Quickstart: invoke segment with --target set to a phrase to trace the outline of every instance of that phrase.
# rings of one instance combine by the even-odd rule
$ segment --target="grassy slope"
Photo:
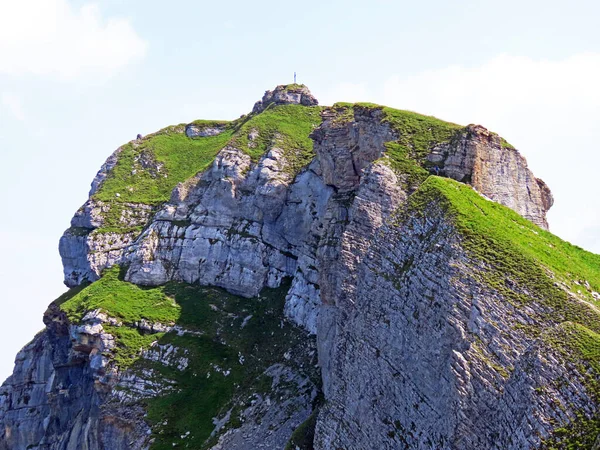
[[[162,132],[142,140],[138,146],[129,143],[122,147],[117,163],[93,198],[107,203],[111,206],[105,217],[105,224],[99,232],[124,232],[131,231],[120,222],[122,211],[128,207],[123,203],[140,203],[156,206],[168,200],[173,189],[176,185],[208,167],[218,153],[232,137],[234,130],[228,129],[220,135],[193,139],[188,138],[183,132]],[[142,164],[140,160],[142,156],[151,162],[150,166]],[[156,170],[157,165],[161,170]]]
[[[593,254],[562,240],[548,231],[543,230],[505,206],[485,199],[469,186],[446,178],[430,177],[410,200],[415,208],[422,208],[422,204],[441,194],[465,239],[463,244],[480,259],[488,262],[500,278],[514,277],[515,282],[530,287],[531,295],[542,298],[555,297],[564,291],[553,284],[555,280],[565,284],[568,289],[598,306],[591,293],[583,284],[587,281],[593,291],[600,292],[600,255]],[[548,275],[548,270],[557,278],[553,281]],[[502,289],[501,285],[495,287]]]
[[[139,330],[127,326],[144,319],[152,323],[159,322],[165,324],[173,324],[180,318],[181,307],[165,294],[163,287],[155,288],[145,288],[121,281],[119,277],[120,267],[114,267],[105,271],[101,279],[87,286],[72,289],[56,301],[67,315],[72,323],[78,323],[87,312],[99,309],[118,319],[124,323],[124,327],[117,327],[105,326],[106,331],[116,336],[118,346],[113,356],[118,366],[125,368],[131,365],[138,355],[140,348],[145,348],[163,334],[156,335],[142,334]]]
[[[319,107],[307,107],[299,105],[270,106],[261,114],[246,116],[233,122],[199,120],[191,123],[201,126],[220,126],[226,129],[220,135],[190,139],[182,132],[183,126],[169,127],[145,138],[138,143],[129,143],[123,146],[117,163],[93,198],[107,203],[111,206],[105,217],[107,223],[97,232],[117,232],[140,231],[141,226],[130,230],[120,222],[122,211],[128,207],[123,203],[140,203],[157,206],[168,200],[175,186],[209,167],[219,151],[227,145],[233,145],[252,157],[255,163],[274,142],[283,150],[287,164],[285,170],[293,176],[314,158],[313,143],[308,134],[321,122]],[[249,141],[248,134],[254,130],[258,130],[258,136],[254,142]]]
[[[182,283],[171,283],[157,288],[143,288],[121,280],[117,267],[105,271],[101,279],[87,286],[71,290],[57,301],[73,323],[78,323],[86,312],[99,309],[123,321],[123,327],[104,325],[105,331],[116,336],[117,348],[112,356],[119,367],[136,371],[150,368],[160,375],[160,379],[173,380],[178,388],[176,392],[147,401],[148,419],[157,433],[153,449],[172,448],[174,442],[185,448],[203,448],[214,427],[212,419],[233,408],[230,427],[239,424],[239,413],[254,392],[264,392],[270,389],[271,379],[261,374],[271,365],[284,360],[283,354],[288,350],[305,344],[307,336],[297,328],[284,321],[283,310],[285,295],[289,287],[289,282],[277,289],[267,289],[257,298],[247,299],[231,295],[220,289],[186,285]],[[189,366],[183,371],[139,358],[140,350],[149,347],[155,341],[162,345],[170,344],[188,351]],[[179,336],[175,333],[143,334],[131,324],[142,319],[165,324],[174,324],[202,334]],[[227,376],[215,370],[215,366],[231,371]],[[252,316],[242,329],[242,324],[248,316]],[[318,383],[318,378],[311,372],[314,381]],[[245,358],[241,363],[240,354]]]
[[[85,287],[63,301],[59,301],[61,308],[67,315],[72,322],[79,322],[86,312],[99,309],[110,313],[112,317],[116,317],[126,323],[133,323],[145,318],[151,322],[172,323],[179,319],[180,309],[172,299],[165,295],[163,288],[147,288],[124,282],[120,280],[120,270],[118,266],[105,270],[101,279]]]
[[[208,167],[218,152],[228,142],[233,132],[229,130],[219,135],[194,139],[190,139],[184,133],[175,133],[161,134],[145,139],[136,147],[131,143],[126,144],[120,154],[116,165],[98,191],[94,196],[96,200],[153,204],[161,203],[169,199],[172,190],[176,184],[183,181]],[[165,167],[158,173],[145,169],[135,158],[146,151],[159,164]],[[120,196],[116,197],[117,192]]]
[[[310,133],[321,123],[320,106],[310,107],[295,105],[281,105],[279,106],[271,106],[261,113],[251,118],[238,129],[232,140],[233,145],[250,155],[255,162],[259,159],[274,142],[283,150],[287,165],[286,169],[294,175],[314,158],[313,141],[309,137]],[[258,131],[258,136],[253,142],[249,138],[249,134],[254,130]]]
[[[426,158],[430,150],[437,145],[449,142],[458,133],[464,130],[462,126],[441,120],[431,116],[422,115],[411,111],[399,110],[370,103],[337,103],[333,106],[337,111],[340,117],[336,120],[350,121],[354,119],[354,114],[357,110],[366,109],[377,109],[383,112],[382,122],[388,124],[399,136],[398,140],[386,143],[386,155],[383,160],[388,163],[395,172],[403,176],[405,187],[411,191],[415,189],[426,179],[429,174]]]
[[[441,202],[454,221],[463,238],[463,246],[478,260],[488,266],[482,281],[496,289],[509,301],[518,306],[533,302],[546,307],[538,326],[530,326],[524,330],[534,337],[539,337],[563,356],[565,360],[577,367],[578,372],[585,375],[588,390],[596,402],[600,402],[600,316],[599,303],[592,295],[592,291],[600,292],[600,255],[593,254],[566,242],[526,220],[508,208],[483,198],[470,187],[452,180],[431,176],[410,199],[409,209],[417,212],[425,210],[426,205],[432,202]],[[585,449],[591,447],[600,430],[600,417],[588,418],[581,416],[566,428],[560,428],[545,444],[547,448]],[[569,296],[564,289],[570,290],[574,295]],[[554,327],[544,328],[553,323]],[[517,292],[527,292],[526,296]]]

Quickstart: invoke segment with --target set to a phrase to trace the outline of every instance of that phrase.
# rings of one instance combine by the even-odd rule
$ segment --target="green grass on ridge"
[[[586,391],[596,402],[600,401],[600,316],[599,303],[591,293],[600,291],[600,256],[581,249],[536,226],[507,207],[485,199],[468,186],[449,179],[431,176],[421,186],[417,192],[410,197],[408,210],[414,214],[423,213],[430,204],[437,203],[446,210],[462,237],[462,246],[477,260],[483,263],[486,269],[479,272],[483,282],[495,289],[517,308],[534,301],[544,309],[532,324],[518,328],[533,337],[539,337],[565,360],[577,368],[577,372],[585,377]],[[557,429],[553,436],[544,442],[543,449],[590,449],[600,430],[600,416],[588,417],[581,414],[567,427]],[[573,293],[569,296],[565,289]]]
[[[123,212],[128,209],[127,203],[140,203],[156,207],[168,200],[175,186],[209,167],[220,150],[229,144],[234,146],[250,156],[255,163],[271,145],[276,145],[284,151],[285,170],[294,177],[314,156],[313,143],[308,135],[321,123],[320,108],[297,105],[273,105],[257,115],[244,116],[234,122],[202,120],[193,121],[193,125],[210,127],[214,126],[225,127],[220,135],[195,138],[188,138],[184,132],[185,125],[168,127],[139,141],[133,141],[123,146],[116,164],[93,198],[105,203],[104,225],[95,232],[110,232],[121,233],[132,232],[139,233],[144,226],[129,227],[122,223]],[[255,130],[259,133],[254,141],[249,140],[249,134]]]
[[[465,128],[430,116],[423,115],[412,112],[383,107],[384,123],[389,123],[390,127],[399,134],[399,140],[386,144],[387,152],[392,169],[407,176],[407,185],[414,188],[419,185],[428,177],[429,173],[426,158],[432,148],[438,145],[449,142],[455,136]]]
[[[534,275],[529,269],[534,265],[537,269],[534,279],[542,276],[549,284],[548,289],[562,292],[549,277],[546,268],[556,277],[556,281],[562,282],[573,292],[577,292],[591,303],[599,305],[584,285],[587,280],[592,291],[600,292],[600,255],[593,254],[565,241],[525,219],[511,209],[500,204],[485,199],[469,186],[450,179],[431,176],[421,187],[417,194],[411,198],[414,207],[419,208],[418,202],[428,201],[431,196],[441,195],[446,202],[460,230],[465,237],[465,244],[468,249],[481,259],[486,261],[506,278],[511,276],[525,285],[537,282],[530,278]],[[532,292],[535,296],[541,286],[536,285],[537,289]],[[544,288],[543,293],[548,294]]]

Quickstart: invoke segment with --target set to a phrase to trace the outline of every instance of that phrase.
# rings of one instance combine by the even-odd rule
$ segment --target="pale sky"
[[[41,318],[46,306],[64,290],[57,241],[76,210],[86,199],[92,177],[113,150],[139,133],[145,134],[171,124],[200,119],[232,119],[248,112],[266,89],[292,81],[294,71],[324,105],[339,101],[369,101],[432,115],[461,124],[477,123],[501,134],[524,154],[535,174],[546,181],[555,195],[555,205],[548,216],[552,232],[589,250],[600,253],[600,198],[599,194],[600,139],[596,136],[600,121],[600,4],[596,1],[511,0],[431,1],[355,0],[286,2],[276,1],[230,2],[103,0],[0,0],[0,252],[1,311],[0,320],[0,379],[11,373],[15,353],[43,327]]]

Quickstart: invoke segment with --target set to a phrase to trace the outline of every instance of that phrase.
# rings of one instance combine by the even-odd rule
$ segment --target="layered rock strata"
[[[258,394],[242,414],[248,419],[237,428],[219,432],[230,416],[215,417],[216,448],[281,448],[300,423],[317,416],[313,448],[516,449],[541,448],[557,427],[598,413],[585,374],[568,362],[556,348],[523,329],[525,324],[554,328],[562,322],[547,319],[553,308],[539,302],[521,308],[486,280],[491,267],[464,247],[463,236],[447,207],[435,201],[414,204],[417,187],[406,183],[407,175],[392,160],[388,143],[404,142],[413,129],[390,119],[385,108],[356,104],[322,109],[322,124],[311,132],[315,157],[297,173],[289,170],[290,149],[275,135],[264,154],[257,159],[250,150],[261,137],[257,129],[249,132],[247,149],[234,137],[224,145],[208,168],[174,187],[169,201],[159,205],[130,203],[118,219],[121,229],[99,233],[107,218],[106,206],[94,197],[117,163],[119,150],[109,158],[93,182],[90,200],[77,213],[59,245],[68,287],[98,280],[104,269],[120,264],[125,280],[140,286],[159,286],[171,282],[220,287],[235,295],[250,298],[291,278],[284,309],[287,319],[316,336],[326,404],[316,402],[318,389],[307,377],[279,363],[266,370],[279,397]],[[155,375],[121,371],[106,357],[114,344],[101,325],[112,318],[93,311],[78,324],[67,324],[55,310],[44,331],[19,355],[14,375],[3,385],[2,404],[5,448],[26,442],[38,449],[99,448],[148,448],[152,432],[139,409],[125,414],[124,403],[163,394],[178,387],[166,378],[155,384]],[[480,126],[456,127],[450,139],[429,142],[424,158],[409,146],[403,150],[413,165],[472,186],[485,197],[506,206],[543,228],[547,228],[546,213],[553,201],[548,187],[531,173],[524,158],[497,135]],[[313,107],[318,103],[305,87],[281,86],[269,92],[254,107],[253,118],[284,104]],[[161,345],[142,351],[142,358],[187,370],[186,349]],[[191,124],[175,131],[194,139],[205,139],[226,133],[226,124]],[[81,389],[60,409],[55,405],[65,384]],[[511,294],[533,298],[533,294],[507,280]],[[148,332],[177,332],[177,328],[155,329],[153,324],[138,324]],[[276,408],[297,411],[282,418]],[[33,405],[23,404],[25,398],[35,399]]]

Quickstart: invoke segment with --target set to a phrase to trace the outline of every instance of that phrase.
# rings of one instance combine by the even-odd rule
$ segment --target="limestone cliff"
[[[546,213],[553,201],[549,188],[532,174],[520,153],[494,133],[474,124],[464,127],[414,113],[368,104],[340,104],[321,108],[305,86],[288,85],[267,92],[250,114],[232,122],[200,121],[169,127],[118,148],[98,172],[88,198],[59,242],[66,283],[72,289],[50,306],[45,316],[46,329],[17,355],[15,371],[0,390],[0,448],[54,449],[213,448],[478,449],[591,448],[600,432],[598,413],[600,258],[566,243],[547,232]]]

